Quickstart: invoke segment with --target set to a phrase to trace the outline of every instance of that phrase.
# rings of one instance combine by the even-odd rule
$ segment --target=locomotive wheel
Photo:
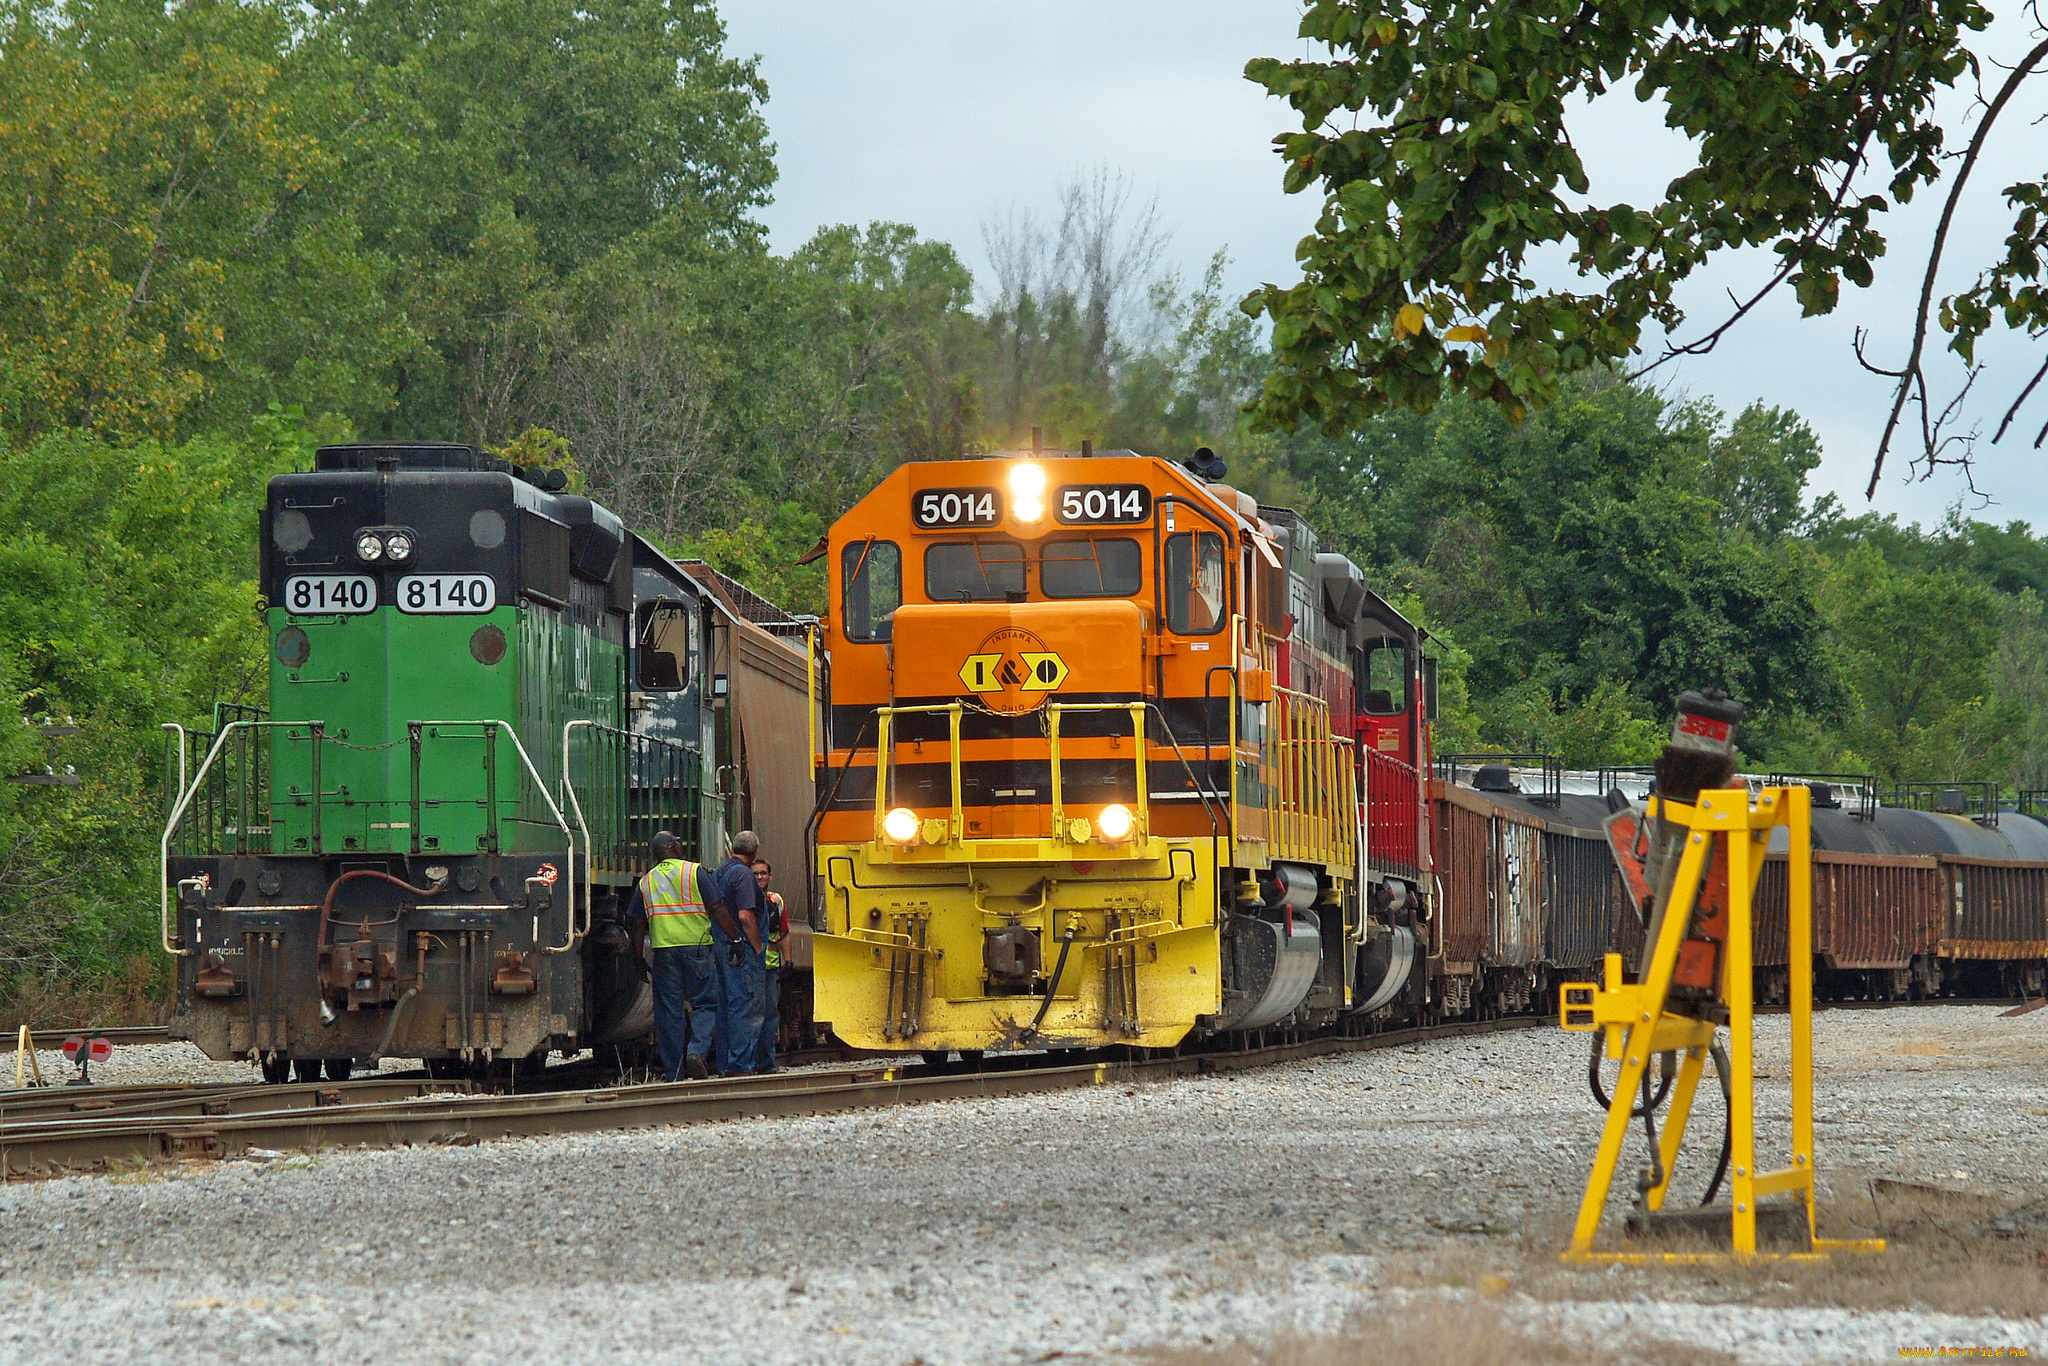
[[[291,1065],[295,1081],[301,1083],[317,1082],[321,1079],[322,1069],[322,1061],[318,1059],[293,1059]]]
[[[326,1079],[333,1081],[347,1081],[354,1070],[355,1060],[351,1058],[332,1058],[326,1060],[324,1068]]]
[[[273,1084],[282,1084],[290,1080],[291,1064],[288,1058],[275,1055],[267,1055],[259,1060],[265,1082]]]

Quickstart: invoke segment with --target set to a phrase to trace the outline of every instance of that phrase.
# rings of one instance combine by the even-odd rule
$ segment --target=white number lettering
[[[470,614],[488,612],[495,606],[494,582],[488,577],[472,575],[409,575],[400,580],[398,603],[400,610],[409,614],[434,614],[443,613]]]
[[[284,585],[283,603],[291,614],[361,614],[373,610],[376,604],[374,581],[366,575],[289,576]]]
[[[921,497],[919,505],[919,519],[927,525],[939,521],[938,508],[939,501],[937,494],[927,493]]]

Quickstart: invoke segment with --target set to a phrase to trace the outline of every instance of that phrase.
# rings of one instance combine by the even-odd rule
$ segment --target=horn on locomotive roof
[[[1212,448],[1205,446],[1197,447],[1192,457],[1182,463],[1184,467],[1203,479],[1213,482],[1221,480],[1227,473],[1228,467],[1226,462],[1216,455]]]

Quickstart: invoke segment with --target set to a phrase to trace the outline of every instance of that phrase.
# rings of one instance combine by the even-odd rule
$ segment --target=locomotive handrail
[[[548,793],[547,786],[525,749],[514,727],[501,721],[471,718],[455,720],[422,720],[412,723],[423,727],[483,726],[493,734],[502,733],[511,740],[527,774],[532,780],[536,791],[563,832],[570,865],[568,876],[570,892],[565,941],[560,945],[544,945],[541,940],[538,912],[533,916],[533,937],[535,948],[550,955],[565,952],[574,946],[577,938],[574,887],[574,835],[560,807]],[[490,821],[494,830],[498,822],[496,803],[491,801]],[[320,796],[316,791],[315,810]]]
[[[1142,700],[1132,703],[1048,703],[1048,755],[1050,763],[1051,802],[1054,838],[1066,839],[1063,772],[1060,744],[1061,727],[1064,714],[1069,711],[1086,712],[1121,710],[1129,713],[1133,723],[1135,779],[1134,839],[1145,839],[1150,835],[1148,776],[1147,772],[1145,722],[1147,702]]]
[[[171,934],[169,863],[171,838],[186,813],[197,790],[217,760],[229,737],[237,731],[305,725],[315,738],[314,754],[318,756],[318,738],[324,730],[324,722],[261,720],[235,720],[222,726],[200,767],[190,778],[164,827],[160,842],[160,940],[163,950],[174,957],[193,956],[200,950],[175,947]],[[560,946],[542,944],[537,912],[532,921],[535,948],[551,954],[565,952],[574,946],[577,936],[574,888],[574,836],[560,807],[556,804],[513,727],[500,721],[472,719],[456,720],[423,720],[409,724],[425,727],[483,726],[494,736],[502,731],[511,741],[536,791],[564,833],[570,864],[570,889],[567,940]],[[317,850],[318,815],[323,797],[317,782],[318,765],[316,759],[312,807]],[[498,818],[494,797],[490,802],[490,823],[495,830]]]
[[[185,727],[177,723],[161,723],[160,729],[175,733],[177,738],[178,754],[178,770],[177,791],[182,792],[185,788],[188,763],[188,733]]]
[[[1167,743],[1173,750],[1212,823],[1212,843],[1221,838],[1228,815],[1220,822],[1216,811],[1225,794],[1213,793],[1207,785],[1208,777],[1198,778],[1157,702],[1148,699],[1145,704],[1149,712],[1158,720]],[[1211,762],[1205,753],[1205,765]]]
[[[572,731],[580,727],[595,727],[600,723],[589,719],[568,721],[563,728],[561,779],[562,787],[584,836],[584,879],[585,889],[583,934],[589,932],[593,898],[593,847],[590,829],[570,775],[570,743]],[[571,922],[573,930],[573,905]],[[571,845],[573,857],[573,835]]]
[[[659,786],[659,780],[646,777],[647,769],[633,766],[646,763],[647,755],[664,753],[688,762],[678,766],[685,771],[684,785],[687,791],[687,774],[693,763],[701,789],[701,755],[687,746],[661,737],[641,734],[586,717],[568,722],[563,727],[560,778],[568,807],[584,837],[584,875],[585,899],[581,934],[590,932],[594,913],[595,835],[573,781],[572,740],[576,729],[589,729],[595,737],[605,737],[620,744],[621,764],[620,787],[630,788],[643,778],[649,787]],[[625,859],[630,861],[640,842],[632,837],[630,825],[635,818],[624,805],[608,813],[602,799],[608,789],[595,779],[597,759],[592,757],[594,803],[602,820],[609,815],[625,827]]]
[[[890,782],[895,767],[892,719],[898,715],[947,713],[949,717],[949,767],[950,799],[949,840],[956,842],[964,838],[965,830],[961,750],[961,734],[964,705],[957,701],[950,704],[930,704],[907,707],[886,706],[874,709],[877,723],[875,802],[875,835],[878,842],[884,837],[883,821],[888,808]]]
[[[261,720],[240,720],[227,723],[217,733],[206,757],[183,790],[167,821],[160,840],[160,939],[163,950],[172,957],[195,956],[201,950],[175,947],[171,934],[169,862],[171,839],[198,789],[231,735],[238,729],[270,728],[305,723]],[[315,793],[316,810],[319,796]]]

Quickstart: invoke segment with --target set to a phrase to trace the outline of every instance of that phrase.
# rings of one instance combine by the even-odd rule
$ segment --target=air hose
[[[1588,1071],[1589,1086],[1598,1105],[1603,1110],[1611,1109],[1612,1103],[1602,1084],[1600,1077],[1600,1065],[1604,1039],[1603,1032],[1594,1031]],[[1647,1098],[1646,1107],[1639,1107],[1631,1112],[1631,1118],[1645,1118],[1646,1108],[1652,1110],[1662,1105],[1667,1096],[1673,1080],[1672,1074],[1668,1070],[1662,1077],[1660,1086],[1653,1097]],[[1649,1071],[1645,1068],[1646,1094]]]
[[[1020,1043],[1036,1036],[1043,1021],[1048,1013],[1068,959],[1069,953],[1076,934],[1076,926],[1070,923],[1062,938],[1061,948],[1052,974],[1047,984],[1045,995],[1031,1023],[1019,1037]]]
[[[1698,1204],[1703,1208],[1713,1202],[1726,1176],[1732,1153],[1732,1097],[1731,1066],[1725,1049],[1718,1039],[1709,1046],[1724,1101],[1724,1123],[1722,1140],[1712,1176]],[[1643,1119],[1651,1157],[1651,1167],[1647,1189],[1661,1185],[1665,1179],[1654,1115],[1667,1098],[1674,1076],[1667,1071],[1655,1092],[1651,1092],[1650,1072],[1646,1067],[1643,1077],[1643,1102],[1631,1110],[1631,1118]],[[1600,1069],[1603,1035],[1595,1032],[1588,1074],[1590,1089],[1603,1111],[1611,1108],[1611,1100],[1601,1084]]]
[[[1722,1142],[1714,1173],[1700,1201],[1702,1208],[1713,1201],[1727,1172],[1732,1152],[1732,1093],[1730,1060],[1722,1044],[1717,1039],[1710,1048],[1724,1099],[1724,1130]]]

